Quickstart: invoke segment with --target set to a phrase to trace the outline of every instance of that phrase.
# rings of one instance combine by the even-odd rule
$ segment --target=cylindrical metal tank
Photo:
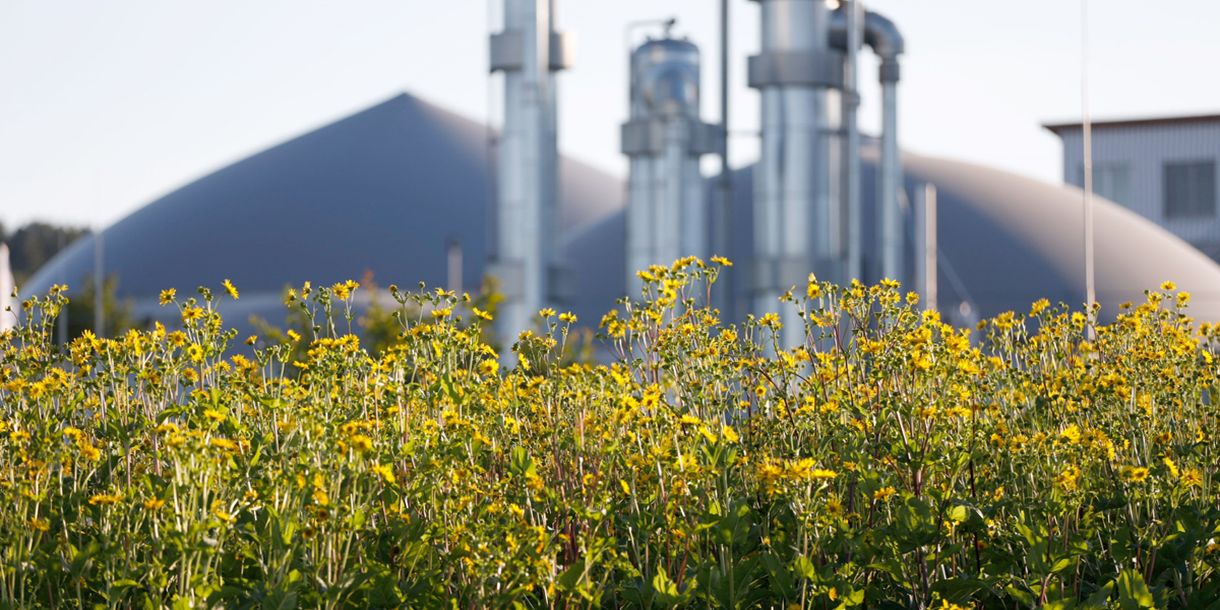
[[[630,294],[637,294],[640,287],[636,272],[653,264],[667,265],[684,256],[708,256],[708,218],[699,163],[700,155],[715,152],[717,129],[700,121],[700,52],[692,42],[668,37],[644,42],[630,54],[630,120],[622,127],[622,152],[629,157],[630,165],[626,227],[627,236],[626,267]]]
[[[758,0],[761,8],[761,52],[749,59],[748,78],[750,86],[761,91],[761,152],[755,175],[755,227],[754,310],[759,314],[780,310],[784,326],[782,344],[795,345],[803,341],[803,324],[792,307],[782,307],[777,299],[793,286],[803,286],[811,270],[824,279],[843,281],[845,261],[843,220],[831,197],[840,190],[832,183],[840,178],[832,170],[831,145],[839,113],[830,114],[827,90],[841,88],[843,79],[842,54],[829,48],[828,10],[824,0]]]

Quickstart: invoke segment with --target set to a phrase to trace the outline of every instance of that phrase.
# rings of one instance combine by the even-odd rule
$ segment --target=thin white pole
[[[0,332],[13,328],[16,321],[16,311],[10,312],[7,310],[14,305],[12,295],[15,283],[10,264],[9,249],[6,244],[0,242]]]
[[[104,301],[105,284],[104,277],[104,259],[103,230],[97,229],[94,234],[94,275],[93,279],[94,297],[94,332],[100,338],[105,336]]]
[[[1083,185],[1084,251],[1086,283],[1086,304],[1090,311],[1096,302],[1094,258],[1094,223],[1092,199],[1093,187],[1092,142],[1092,133],[1088,100],[1088,0],[1081,0],[1081,91],[1083,154]],[[1092,324],[1088,333],[1092,336]]]
[[[923,195],[923,216],[924,220],[923,233],[924,250],[922,253],[923,259],[924,275],[925,309],[932,311],[938,310],[938,235],[937,212],[937,193],[936,186],[930,182],[925,184]]]

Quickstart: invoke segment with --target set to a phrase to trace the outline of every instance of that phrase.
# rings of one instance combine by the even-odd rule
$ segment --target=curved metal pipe
[[[902,274],[902,248],[903,244],[898,196],[902,183],[897,127],[897,85],[901,75],[899,57],[905,50],[905,42],[895,23],[881,14],[869,11],[864,14],[863,41],[880,58],[879,79],[882,86],[882,120],[881,149],[878,177],[878,203],[881,229],[879,243],[881,254],[881,272],[883,277],[900,279]],[[832,47],[845,50],[849,47],[849,15],[841,9],[833,12],[830,21],[830,42]],[[853,179],[858,182],[858,175]],[[849,227],[849,232],[856,228]]]
[[[897,56],[903,54],[905,50],[904,38],[892,20],[876,12],[869,11],[864,14],[864,43],[870,47],[882,60],[889,59],[897,60]]]

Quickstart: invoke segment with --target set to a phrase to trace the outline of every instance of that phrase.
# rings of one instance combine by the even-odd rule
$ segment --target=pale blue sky
[[[0,13],[0,220],[10,226],[36,218],[97,226],[110,223],[168,191],[246,155],[406,90],[476,119],[499,115],[495,84],[486,73],[486,39],[493,0],[207,0],[1,0]],[[900,127],[905,147],[914,151],[976,161],[1052,181],[1060,180],[1058,139],[1038,128],[1040,120],[1077,118],[1080,107],[1079,0],[875,0],[868,5],[898,22],[907,39]],[[1091,0],[1091,108],[1098,118],[1219,111],[1220,3],[1212,0]],[[561,147],[567,153],[622,175],[626,164],[618,153],[618,126],[626,113],[624,27],[631,20],[672,15],[705,52],[705,119],[716,121],[716,3],[712,0],[559,0],[559,26],[577,36],[576,68],[562,76]],[[745,135],[735,139],[735,164],[752,160],[757,143],[747,134],[757,126],[756,93],[744,86],[745,56],[757,48],[757,5],[734,0],[733,123]],[[867,130],[878,124],[872,63],[868,64],[862,123]]]

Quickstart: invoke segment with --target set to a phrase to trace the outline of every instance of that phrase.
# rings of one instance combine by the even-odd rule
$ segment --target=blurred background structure
[[[923,70],[906,70],[920,43],[901,22],[854,0],[723,0],[716,37],[697,41],[683,28],[687,17],[632,22],[624,32],[618,149],[628,163],[625,177],[561,156],[563,114],[614,126],[613,117],[565,105],[570,76],[605,59],[579,57],[563,27],[562,0],[495,0],[488,5],[487,56],[481,68],[451,78],[490,81],[487,124],[409,94],[400,94],[191,181],[103,229],[76,240],[25,281],[30,264],[17,269],[23,295],[42,292],[56,283],[91,287],[95,308],[134,321],[177,317],[156,306],[159,289],[212,285],[231,277],[244,296],[225,312],[232,323],[281,317],[284,286],[370,276],[378,282],[472,289],[493,276],[506,299],[499,321],[500,335],[511,338],[543,305],[572,310],[591,325],[622,295],[635,292],[634,270],[681,256],[721,254],[735,261],[718,304],[732,321],[779,308],[778,297],[812,273],[833,281],[897,279],[957,323],[967,324],[1043,297],[1078,305],[1085,300],[1084,223],[1082,124],[1060,123],[1045,126],[1064,139],[1064,186],[985,165],[902,151],[903,113],[903,91]],[[1217,265],[1215,158],[1220,152],[1220,124],[1212,117],[1095,123],[1094,146],[1095,288],[1105,316],[1168,278],[1194,293],[1193,312],[1203,319],[1220,319],[1220,269]],[[739,130],[733,123],[741,105],[755,112],[757,131]],[[756,32],[754,49],[732,46],[745,23]],[[747,90],[725,87],[741,66]],[[703,118],[710,99],[720,108],[716,121]]]
[[[1220,157],[1220,115],[1187,115],[1183,116],[1136,118],[1092,122],[1093,192],[1134,212],[1185,240],[1215,260],[1220,260],[1220,218],[1217,214],[1217,161]],[[1063,182],[1083,189],[1084,171],[1082,126],[1079,122],[1045,123],[1045,128],[1063,139]]]

